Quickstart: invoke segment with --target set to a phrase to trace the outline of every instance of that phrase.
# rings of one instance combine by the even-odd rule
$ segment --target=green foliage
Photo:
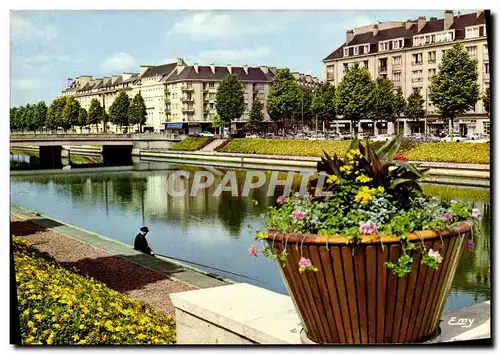
[[[230,125],[232,121],[239,119],[243,115],[245,107],[244,98],[244,89],[238,78],[235,74],[230,74],[219,85],[216,95],[216,101],[215,105],[217,112],[221,119],[226,125]]]
[[[302,96],[303,92],[292,73],[287,69],[280,69],[277,74],[268,94],[266,106],[268,114],[273,121],[278,121],[287,118],[292,118],[296,113],[301,112],[302,104]]]
[[[330,82],[326,82],[319,86],[313,97],[311,105],[311,110],[313,114],[317,116],[319,120],[327,122],[332,120],[336,118],[335,95],[335,86],[329,83]]]
[[[66,269],[49,256],[38,251],[28,242],[14,236],[13,241],[21,336],[22,344],[57,344],[61,345],[80,344],[172,344],[176,342],[175,323],[172,318],[141,302],[134,300],[79,272],[76,268]]]
[[[66,105],[67,97],[63,96],[57,98],[53,100],[47,111],[46,122],[45,124],[48,129],[56,129],[64,126],[63,115],[63,111]]]
[[[78,125],[78,119],[80,112],[80,105],[78,101],[73,97],[69,97],[63,110],[62,115],[62,122],[61,127],[65,130],[67,130],[74,126]]]
[[[141,96],[140,92],[135,95],[130,106],[129,117],[129,124],[134,125],[138,124],[140,126],[140,130],[142,133],[142,125],[146,123],[147,117],[147,112],[143,97]]]
[[[202,148],[212,141],[213,141],[213,138],[207,137],[188,137],[170,147],[170,150],[185,151],[193,151],[198,150]]]
[[[34,128],[37,129],[44,127],[45,125],[47,114],[47,107],[44,101],[39,101],[35,107],[35,109],[33,117],[34,122],[33,123]]]
[[[406,118],[417,120],[417,119],[425,117],[424,100],[419,90],[412,92],[407,99],[407,103],[404,110]]]
[[[219,128],[224,126],[224,123],[218,114],[215,114],[214,119],[212,121],[212,127],[215,128]]]
[[[396,90],[395,96],[394,107],[394,112],[397,118],[401,117],[402,114],[404,114],[406,106],[406,102],[401,86],[398,86]]]
[[[490,144],[486,143],[443,142],[441,143],[417,143],[414,148],[406,152],[405,156],[412,161],[428,161],[441,162],[464,163],[471,163],[490,164]]]
[[[111,105],[109,109],[109,121],[119,126],[126,126],[130,125],[129,123],[129,119],[130,99],[127,93],[122,91],[115,99]]]
[[[336,91],[336,102],[337,114],[353,122],[359,121],[360,119],[367,118],[371,118],[373,113],[374,101],[375,85],[368,70],[364,68],[360,68],[356,63],[352,67],[348,68],[344,76],[338,85]]]
[[[246,125],[250,129],[258,131],[262,128],[262,124],[264,120],[264,106],[262,102],[258,99],[255,99],[252,104],[252,106],[249,115],[249,119]]]
[[[82,107],[80,107],[78,118],[78,126],[80,126],[82,128],[86,126],[87,124],[87,111]]]
[[[314,94],[311,90],[312,89],[301,87],[302,94],[301,95],[301,104],[299,110],[295,113],[294,117],[297,119],[302,119],[302,117],[307,120],[312,119],[313,117],[313,113],[311,107]]]
[[[490,89],[491,88],[487,87],[481,99],[482,99],[483,103],[484,110],[489,114],[490,112]]]
[[[439,66],[438,73],[433,76],[429,89],[429,99],[438,110],[440,114],[444,119],[448,120],[450,129],[453,127],[453,119],[458,116],[462,116],[468,111],[472,110],[479,99],[479,86],[477,82],[478,78],[477,60],[471,59],[467,51],[461,43],[457,41],[450,50],[447,50]]]
[[[96,125],[96,130],[99,122],[100,123],[103,119],[104,113],[105,113],[103,108],[98,100],[94,98],[91,101],[88,114],[88,123],[89,125],[94,124]]]
[[[398,103],[394,92],[394,86],[391,80],[386,78],[380,77],[375,80],[376,82],[374,92],[374,103],[372,115],[373,119],[383,120],[391,122],[395,120],[396,116],[397,116],[395,110]]]

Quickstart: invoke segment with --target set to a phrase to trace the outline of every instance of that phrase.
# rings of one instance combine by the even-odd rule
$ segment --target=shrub
[[[489,164],[490,160],[490,144],[483,143],[445,142],[440,143],[419,143],[405,154],[411,161],[424,161],[441,162],[464,163],[472,163]]]
[[[188,137],[173,145],[170,149],[171,150],[182,151],[193,151],[198,150],[209,144],[213,139],[214,138],[206,137]]]
[[[71,270],[64,268],[48,256],[39,252],[28,242],[13,235],[14,253],[22,344],[174,344],[176,339],[175,323],[171,316],[166,315],[141,302],[134,300],[79,272],[75,269]]]

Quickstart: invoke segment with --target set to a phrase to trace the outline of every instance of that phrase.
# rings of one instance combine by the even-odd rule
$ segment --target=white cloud
[[[57,38],[58,34],[57,27],[53,25],[47,25],[34,23],[18,15],[11,15],[11,38],[12,42],[16,43],[20,41],[31,40],[38,40],[47,43]]]
[[[22,90],[35,90],[41,88],[42,84],[41,80],[37,78],[21,78],[17,79],[13,79],[11,83],[14,88]]]
[[[242,17],[235,18],[235,17],[225,13],[209,12],[199,12],[193,14],[174,24],[168,34],[170,36],[175,35],[179,35],[198,38],[212,38],[236,36],[271,33],[275,32],[282,27],[274,21],[262,21],[257,25],[253,24],[259,21],[254,17],[251,25],[248,20],[252,20],[252,17],[246,19]]]
[[[128,70],[137,69],[138,64],[135,58],[129,54],[123,52],[115,53],[105,58],[101,64],[101,69],[105,71],[121,71]]]
[[[224,65],[227,64],[245,64],[245,61],[251,61],[268,57],[270,55],[271,51],[269,47],[259,47],[254,49],[239,49],[241,50],[226,49],[212,50],[204,51],[190,57],[189,60],[191,62],[198,62],[201,64],[215,63]]]

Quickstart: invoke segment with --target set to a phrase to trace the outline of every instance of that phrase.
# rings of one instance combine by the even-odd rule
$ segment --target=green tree
[[[433,76],[429,89],[429,99],[438,110],[443,119],[448,120],[451,141],[453,141],[453,121],[455,117],[462,116],[468,111],[473,109],[479,98],[479,86],[477,82],[478,78],[477,60],[471,59],[467,51],[461,43],[456,42],[451,49],[447,50],[438,69],[438,73]]]
[[[78,120],[80,109],[80,105],[78,101],[73,97],[69,97],[62,113],[62,127],[65,131],[77,125],[78,124]]]
[[[34,108],[34,114],[33,118],[34,124],[35,129],[39,129],[45,126],[46,119],[47,115],[47,107],[44,101],[39,101],[35,107]]]
[[[373,120],[381,120],[391,122],[395,120],[396,116],[395,111],[396,101],[396,97],[394,91],[394,86],[392,81],[386,78],[382,77],[377,77],[375,84],[374,97],[374,101]]]
[[[219,128],[219,135],[223,136],[221,131],[223,126],[224,128],[224,123],[218,114],[215,114],[214,118],[212,121],[212,127],[215,128]]]
[[[46,122],[46,127],[50,129],[58,129],[59,127],[63,127],[64,123],[63,122],[63,111],[66,105],[67,97],[63,96],[57,98],[53,100],[47,111]]]
[[[258,131],[262,129],[264,118],[264,106],[262,102],[257,98],[255,98],[252,104],[252,106],[249,115],[249,119],[246,125],[249,128],[253,130]]]
[[[394,111],[396,118],[397,124],[397,131],[399,134],[399,118],[404,114],[406,105],[406,102],[401,86],[398,86],[396,90],[395,96],[394,107]]]
[[[273,121],[278,121],[283,120],[286,124],[286,119],[293,118],[297,112],[301,112],[302,104],[303,92],[292,73],[287,68],[278,70],[276,77],[269,91],[266,106],[268,114]],[[286,130],[286,125],[284,130]]]
[[[490,112],[490,89],[491,88],[487,87],[481,99],[482,99],[483,103],[484,110],[489,114]]]
[[[23,115],[23,121],[24,125],[27,129],[31,131],[36,129],[35,120],[34,122],[35,115],[34,106],[30,104],[27,104],[24,110]]]
[[[109,121],[121,127],[129,125],[129,117],[130,99],[127,93],[122,91],[115,99],[111,105],[109,109]]]
[[[244,89],[238,78],[235,74],[230,74],[219,85],[216,95],[215,107],[218,114],[225,125],[230,126],[232,121],[239,119],[243,114],[245,109],[244,96]]]
[[[330,82],[325,82],[317,88],[312,100],[311,105],[311,111],[319,120],[323,122],[323,127],[327,123],[334,119],[336,115],[335,98],[335,86],[329,83]]]
[[[96,132],[98,129],[98,124],[102,121],[104,113],[104,110],[99,101],[99,100],[94,98],[91,101],[89,109],[88,114],[87,120],[89,125],[94,124],[96,125]]]
[[[87,122],[88,114],[87,116],[87,111],[82,107],[80,107],[79,113],[77,121],[78,121],[78,126],[82,129],[88,124]]]
[[[367,68],[360,68],[358,64],[354,64],[352,67],[348,68],[344,76],[336,89],[336,101],[337,113],[345,119],[350,120],[355,129],[353,133],[357,133],[357,123],[361,119],[371,118],[373,113],[374,105],[374,97],[375,85]]]
[[[407,100],[407,104],[406,104],[404,113],[406,118],[416,120],[425,117],[424,100],[419,90],[414,90],[409,96]]]
[[[142,125],[146,123],[147,118],[147,114],[146,107],[143,98],[139,91],[139,93],[135,95],[130,106],[129,117],[129,124],[134,125],[139,125],[139,131],[142,132]]]
[[[19,108],[17,107],[14,107],[10,108],[10,129],[13,130],[18,129],[19,125],[18,115],[19,111]]]

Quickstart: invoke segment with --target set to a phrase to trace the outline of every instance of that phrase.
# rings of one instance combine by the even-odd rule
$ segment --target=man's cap
[[[148,227],[144,227],[146,226],[142,227],[141,226],[140,231],[146,232],[150,232],[149,231]]]

